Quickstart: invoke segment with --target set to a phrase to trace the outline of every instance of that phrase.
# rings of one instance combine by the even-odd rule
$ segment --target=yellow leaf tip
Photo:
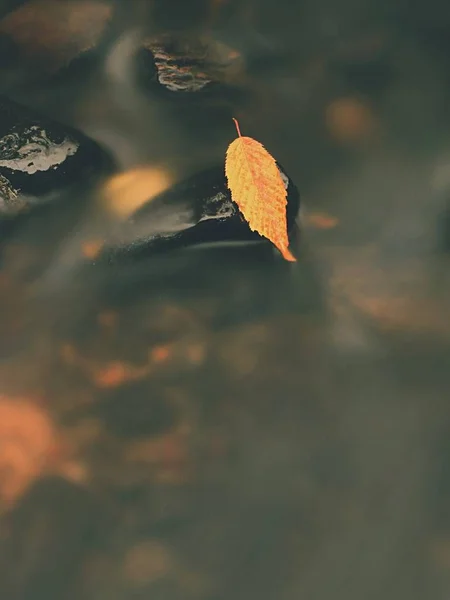
[[[297,258],[292,254],[288,248],[282,248],[284,249],[280,249],[281,255],[282,253],[283,258],[289,262],[297,262]]]

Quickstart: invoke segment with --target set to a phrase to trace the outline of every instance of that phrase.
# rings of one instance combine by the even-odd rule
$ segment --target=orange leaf
[[[236,125],[238,136],[229,146],[226,153],[225,172],[233,201],[237,204],[240,210],[251,229],[270,240],[278,249],[286,260],[295,262],[296,258],[291,253],[288,248],[289,244],[287,229],[286,207],[287,203],[287,192],[275,161],[262,144],[252,138],[241,135],[237,120],[233,119]]]

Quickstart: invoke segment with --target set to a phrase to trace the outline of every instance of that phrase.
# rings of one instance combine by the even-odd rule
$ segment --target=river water
[[[0,293],[0,597],[10,600],[144,599],[267,600],[446,599],[450,593],[450,226],[449,13],[445,2],[397,3],[367,1],[124,2],[45,2],[35,0],[0,28],[21,52],[3,68],[1,94],[94,139],[107,157],[95,182],[84,176],[9,230],[1,251]],[[227,145],[235,138],[232,116],[238,117],[243,133],[263,142],[301,192],[300,235],[294,244],[298,263],[286,264],[271,247],[209,244],[102,265],[98,254],[134,210],[176,182],[223,162]],[[162,36],[183,44],[185,63],[175,65],[199,91],[157,91],[145,85],[148,67],[144,53],[139,71],[133,70],[136,48]],[[130,235],[159,228],[151,216]],[[200,90],[203,80],[219,82],[208,94]],[[215,57],[204,67],[205,47]],[[75,62],[87,47],[86,62]]]

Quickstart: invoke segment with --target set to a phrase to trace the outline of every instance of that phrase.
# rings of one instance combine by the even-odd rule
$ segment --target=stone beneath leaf
[[[164,253],[174,249],[208,245],[217,246],[239,243],[266,242],[257,232],[252,231],[240,213],[238,206],[232,201],[222,165],[218,165],[197,174],[173,186],[144,205],[116,230],[113,237],[106,245],[105,253],[114,260],[143,254],[147,256]],[[297,188],[279,164],[278,166],[283,182],[287,190],[287,223],[288,233],[294,232],[300,202]]]

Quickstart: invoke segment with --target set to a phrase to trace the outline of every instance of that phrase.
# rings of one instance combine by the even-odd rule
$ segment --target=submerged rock
[[[25,2],[10,2],[10,12],[2,18],[0,8],[0,49],[4,45],[10,54],[0,60],[26,74],[26,79],[38,79],[52,75],[78,57],[96,47],[101,41],[104,33],[112,17],[113,12],[111,3],[105,0],[92,0],[88,2],[76,0],[61,2],[57,0],[29,0]]]
[[[222,165],[217,165],[190,177],[157,196],[137,211],[106,240],[102,252],[93,259],[86,259],[62,289],[59,284],[51,288],[52,302],[63,308],[68,305],[66,298],[88,297],[97,306],[105,306],[114,311],[131,311],[142,302],[148,311],[157,315],[161,307],[178,306],[188,310],[200,311],[199,319],[209,327],[221,327],[238,322],[252,320],[267,312],[291,310],[293,304],[299,305],[294,273],[300,273],[311,268],[299,261],[294,271],[291,263],[284,260],[271,242],[252,231],[231,199]],[[298,190],[283,168],[279,166],[288,191],[287,221],[292,253],[296,254],[298,226],[296,220],[300,202]],[[78,319],[84,321],[87,308],[80,303]],[[42,293],[43,306],[47,306],[48,285]],[[59,293],[61,299],[54,301]]]
[[[124,225],[119,228],[105,252],[110,261],[128,257],[147,256],[175,249],[208,245],[221,246],[238,243],[243,244],[258,242],[264,245],[271,245],[269,241],[250,229],[240,212],[238,206],[232,201],[225,177],[224,168],[220,165],[201,172],[179,183],[156,197],[135,212]],[[288,194],[287,214],[288,232],[292,239],[296,231],[296,219],[299,209],[300,202],[298,190],[281,166],[278,166]]]
[[[137,56],[141,81],[148,84],[155,84],[162,89],[183,96],[201,92],[209,92],[219,85],[230,84],[238,77],[242,69],[242,60],[239,54],[232,49],[217,41],[205,40],[200,37],[192,38],[179,35],[175,36],[166,34],[166,35],[149,38],[145,40]]]
[[[102,173],[110,164],[109,158],[97,144],[80,133],[34,114],[30,111],[4,97],[0,97],[0,215],[14,214],[45,199],[50,199],[61,190],[85,181],[89,177]]]
[[[18,189],[13,188],[9,180],[2,175],[0,175],[0,213],[4,214],[8,214],[12,212],[15,212],[20,209],[25,207],[25,202],[19,199],[18,194]]]

